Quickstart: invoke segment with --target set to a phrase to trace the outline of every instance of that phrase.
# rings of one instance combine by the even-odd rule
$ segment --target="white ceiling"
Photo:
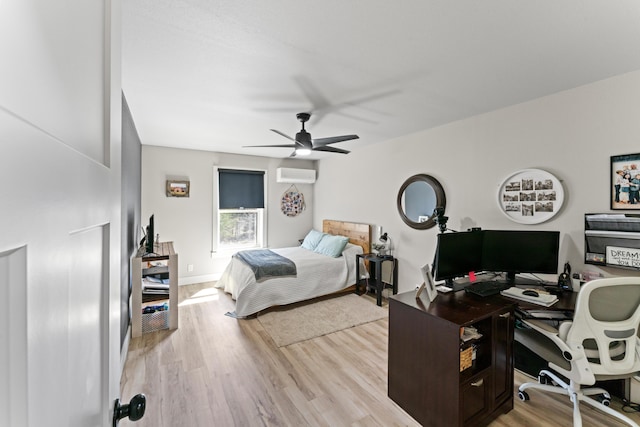
[[[640,3],[636,0],[547,0],[525,1],[503,0],[395,0],[124,0],[123,5],[123,89],[143,144],[287,158],[292,150],[284,148],[241,148],[245,145],[287,144],[291,142],[268,129],[276,129],[292,137],[301,127],[294,114],[304,111],[313,112],[306,129],[316,138],[356,133],[361,139],[335,144],[339,148],[351,150],[561,91],[620,74],[640,69]],[[313,153],[312,160],[343,154]]]

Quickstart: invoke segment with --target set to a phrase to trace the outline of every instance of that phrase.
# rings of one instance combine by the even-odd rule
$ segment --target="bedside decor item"
[[[387,232],[384,233],[384,234],[380,236],[379,241],[383,243],[381,247],[379,247],[378,252],[380,256],[385,256],[387,255],[392,256],[392,244],[391,239]]]
[[[189,197],[190,187],[190,182],[186,180],[166,180],[166,197]]]
[[[297,187],[293,183],[289,188],[283,195],[281,201],[281,210],[283,214],[290,217],[294,217],[298,215],[307,208],[304,199],[304,195],[298,191]]]
[[[415,229],[428,229],[436,225],[433,212],[436,207],[440,207],[444,210],[446,206],[446,199],[443,187],[434,177],[424,174],[418,174],[412,176],[405,181],[400,188],[397,198],[397,209],[403,221],[409,226]]]
[[[634,154],[611,156],[611,164],[610,178],[611,182],[610,189],[610,208],[613,210],[633,210],[640,209],[640,153]]]
[[[511,220],[523,224],[538,224],[549,220],[559,212],[564,200],[564,192],[561,182],[553,175],[546,171],[538,169],[524,169],[509,176],[503,181],[498,190],[498,203],[501,211]]]

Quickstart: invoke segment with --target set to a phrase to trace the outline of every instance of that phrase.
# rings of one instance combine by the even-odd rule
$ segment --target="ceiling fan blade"
[[[304,94],[307,99],[311,102],[312,106],[312,110],[316,111],[322,109],[329,107],[331,105],[329,101],[319,89],[315,85],[310,79],[305,76],[301,75],[297,75],[292,78],[297,84]]]
[[[269,129],[272,131],[284,137],[293,141],[295,141],[295,139],[285,134],[284,133],[274,129]]]
[[[257,145],[247,146],[243,146],[243,148],[265,147],[287,148],[296,148],[296,145],[294,144],[283,144],[279,145]]]
[[[342,135],[344,136],[339,136],[322,138],[314,139],[313,142],[314,146],[318,145],[319,146],[324,146],[329,144],[356,139],[360,138],[359,137],[358,135]]]
[[[313,151],[319,151],[337,153],[344,154],[348,154],[351,152],[350,151],[334,147],[326,146],[321,146],[313,148]]]

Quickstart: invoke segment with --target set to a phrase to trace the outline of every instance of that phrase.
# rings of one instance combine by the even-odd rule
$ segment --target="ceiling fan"
[[[312,151],[318,151],[346,154],[350,151],[329,146],[331,144],[360,138],[356,135],[347,135],[313,139],[310,134],[305,129],[305,124],[310,118],[312,114],[303,112],[296,115],[297,119],[302,123],[302,130],[296,134],[295,139],[275,129],[270,130],[288,139],[292,140],[294,144],[271,145],[251,146],[244,147],[267,147],[294,148],[294,152],[289,157],[309,155]]]

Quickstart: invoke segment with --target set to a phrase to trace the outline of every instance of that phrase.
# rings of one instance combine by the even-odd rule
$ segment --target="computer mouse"
[[[529,289],[523,291],[523,295],[534,297],[538,297],[540,295],[536,291]]]

